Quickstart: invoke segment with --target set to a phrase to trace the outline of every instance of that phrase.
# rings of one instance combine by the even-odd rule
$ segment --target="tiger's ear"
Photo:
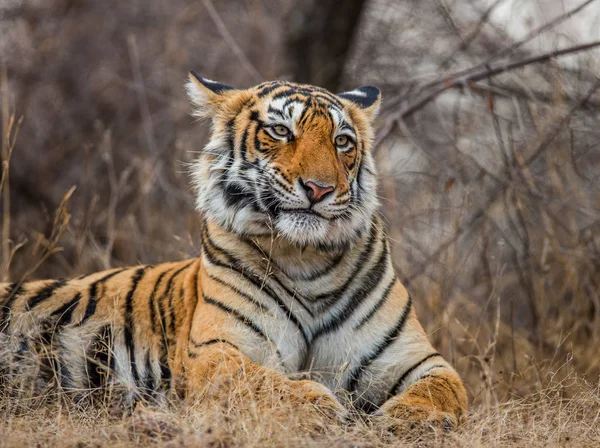
[[[193,108],[192,115],[201,118],[213,115],[216,111],[218,107],[228,96],[227,94],[235,90],[234,88],[224,84],[201,77],[195,71],[190,71],[188,75],[189,79],[185,86],[187,92]]]
[[[351,102],[360,108],[371,120],[375,118],[379,110],[381,102],[381,92],[377,87],[371,86],[363,86],[353,90],[337,94],[338,96]]]

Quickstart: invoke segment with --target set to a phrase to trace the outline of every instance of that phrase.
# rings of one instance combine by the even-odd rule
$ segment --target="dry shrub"
[[[116,414],[100,402],[88,407],[75,406],[73,402],[45,396],[36,399],[45,401],[43,405],[30,401],[27,406],[16,409],[14,399],[0,396],[0,429],[5,436],[0,440],[0,446],[132,446],[203,446],[218,447],[241,446],[374,446],[466,446],[473,447],[506,446],[566,446],[571,442],[576,446],[594,446],[600,443],[600,385],[591,385],[572,375],[558,382],[550,381],[546,387],[530,394],[525,398],[513,398],[499,403],[475,406],[471,411],[468,421],[454,433],[442,433],[433,429],[423,432],[408,433],[401,437],[394,436],[375,425],[363,416],[357,415],[347,424],[327,423],[314,412],[309,418],[304,409],[277,400],[265,395],[253,396],[241,385],[227,397],[209,399],[191,404],[172,403],[158,407],[139,405],[133,410]]]

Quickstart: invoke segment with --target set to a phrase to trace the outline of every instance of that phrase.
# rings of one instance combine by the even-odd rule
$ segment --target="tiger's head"
[[[380,90],[370,85],[336,95],[314,86],[279,81],[265,82],[249,89],[238,89],[203,78],[191,71],[186,88],[192,104],[194,117],[213,119],[210,141],[191,166],[192,179],[197,195],[197,208],[208,217],[231,231],[243,236],[258,236],[279,235],[298,247],[338,248],[355,242],[365,232],[378,205],[376,193],[376,174],[371,149],[374,131],[372,123],[381,102]]]

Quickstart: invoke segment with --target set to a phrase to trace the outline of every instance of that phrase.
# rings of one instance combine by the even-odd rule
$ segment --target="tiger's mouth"
[[[279,213],[285,213],[293,215],[304,216],[314,216],[314,217],[329,221],[332,219],[325,216],[310,208],[295,208],[293,209],[280,209]]]
[[[264,218],[266,227],[298,247],[316,246],[323,247],[337,247],[348,244],[357,238],[360,229],[364,227],[363,223],[365,214],[358,212],[357,208],[347,207],[333,211],[323,211],[318,207],[319,203],[308,206],[300,203],[295,198],[288,201],[281,197],[278,192],[272,190],[269,185],[265,185],[257,194],[257,203]]]
[[[263,203],[268,204],[266,210],[272,219],[277,219],[283,216],[294,217],[299,217],[313,218],[326,221],[331,221],[331,218],[324,215],[315,210],[311,207],[291,207],[278,199],[274,199],[271,195],[265,195],[263,194],[261,198],[263,199]]]

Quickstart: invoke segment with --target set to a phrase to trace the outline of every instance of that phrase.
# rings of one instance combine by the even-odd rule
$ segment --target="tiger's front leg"
[[[433,348],[417,318],[412,301],[404,287],[396,280],[392,280],[392,284],[382,298],[376,295],[377,300],[366,300],[362,308],[358,310],[354,321],[352,338],[346,337],[347,341],[361,341],[357,344],[346,348],[347,353],[361,353],[358,363],[350,365],[345,385],[353,395],[355,406],[373,415],[378,423],[400,435],[409,434],[411,429],[418,427],[427,428],[431,426],[450,430],[460,424],[467,411],[467,396],[461,379],[449,363]],[[346,325],[346,331],[353,327]]]
[[[423,428],[430,427],[446,430],[455,429],[463,420],[467,411],[467,394],[460,377],[445,359],[432,348],[416,316],[412,308],[406,323],[407,336],[405,350],[394,370],[400,373],[387,394],[387,399],[375,413],[382,423],[398,434],[419,426]]]
[[[289,323],[284,320],[278,323],[277,316],[265,309],[258,311],[239,288],[232,289],[226,281],[217,280],[217,275],[207,276],[201,268],[202,285],[199,289],[197,304],[193,313],[189,333],[180,335],[179,347],[184,349],[178,355],[182,361],[184,383],[181,388],[186,398],[190,400],[231,397],[247,398],[255,403],[268,403],[287,402],[293,406],[294,412],[306,412],[322,419],[344,420],[347,411],[327,387],[314,381],[307,380],[293,381],[284,374],[295,371],[296,355],[302,343],[302,339],[299,334],[287,330]]]
[[[347,411],[326,386],[311,380],[293,381],[277,370],[254,363],[234,345],[227,341],[213,338],[200,344],[194,340],[190,341],[185,367],[186,383],[186,398],[193,400],[200,399],[227,399],[233,402],[241,398],[244,402],[267,403],[288,402],[296,413],[311,414],[321,420],[344,421]]]
[[[461,422],[467,410],[467,399],[466,392],[458,375],[444,366],[440,366],[431,369],[414,383],[409,386],[401,393],[387,400],[376,413],[377,417],[387,426],[395,432],[400,433],[417,425],[431,426],[446,430],[455,429]]]

